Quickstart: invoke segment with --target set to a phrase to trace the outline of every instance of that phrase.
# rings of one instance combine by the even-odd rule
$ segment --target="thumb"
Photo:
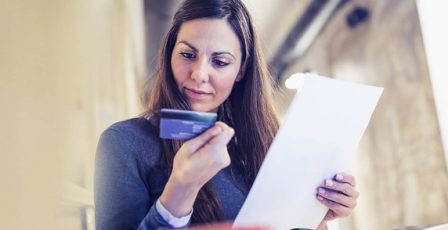
[[[192,139],[186,142],[185,141],[185,146],[186,146],[189,153],[194,153],[204,145],[209,142],[212,138],[221,133],[223,130],[216,122],[215,125],[207,130],[203,133],[195,138]]]

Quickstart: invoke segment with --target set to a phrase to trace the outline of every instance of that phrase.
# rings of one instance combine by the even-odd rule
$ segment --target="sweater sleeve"
[[[155,203],[149,203],[158,199],[150,197],[149,193],[141,176],[140,168],[138,144],[134,143],[134,137],[128,132],[112,128],[108,128],[101,136],[98,144],[95,163],[95,184],[94,188],[95,208],[95,221],[97,230],[131,229],[148,230],[157,229],[161,227],[171,227],[156,210]]]

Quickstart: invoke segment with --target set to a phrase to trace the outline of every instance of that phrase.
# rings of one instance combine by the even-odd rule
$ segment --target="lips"
[[[185,88],[185,89],[193,92],[197,94],[211,94],[204,91],[196,89]]]
[[[184,88],[185,94],[186,94],[188,98],[193,99],[199,100],[204,99],[213,94],[200,90],[196,89]]]

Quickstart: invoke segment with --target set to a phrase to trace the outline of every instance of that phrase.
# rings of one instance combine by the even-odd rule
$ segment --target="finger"
[[[352,186],[356,186],[356,184],[355,177],[347,173],[343,173],[345,172],[341,173],[337,173],[334,177],[334,179],[335,179],[340,182],[343,182],[351,184]]]
[[[359,194],[358,192],[351,184],[343,182],[342,183],[331,179],[326,179],[321,187],[337,191],[351,197],[356,198],[360,195]]]
[[[319,202],[320,202],[327,207],[332,211],[335,213],[336,217],[345,217],[350,215],[352,211],[352,209],[344,206],[340,204],[325,198],[319,195],[317,195],[317,198]]]
[[[231,128],[227,126],[220,126],[223,128],[222,132],[213,138],[206,144],[200,149],[197,151],[198,155],[205,155],[206,158],[214,155],[219,156],[223,149],[227,148],[227,143],[230,141],[234,134],[234,130]]]
[[[227,150],[227,144],[231,139],[234,134],[234,130],[228,126],[223,123],[219,124],[223,130],[221,133],[214,137],[206,144],[196,152],[194,156],[198,158],[198,159],[202,159],[203,162],[207,162],[207,165],[216,167],[220,169],[228,166],[231,162],[231,160]]]
[[[194,153],[204,145],[209,142],[212,138],[218,135],[223,132],[222,125],[218,125],[218,121],[214,126],[210,128],[200,135],[184,143],[184,145],[189,153]]]
[[[356,200],[356,198],[350,197],[342,193],[320,187],[319,189],[318,187],[318,195],[319,195],[327,199],[340,204],[347,207],[351,208],[355,208],[357,203]]]
[[[209,144],[211,145],[220,146],[226,146],[231,139],[235,133],[234,129],[221,122],[217,122],[216,125],[219,125],[217,126],[221,127],[222,131],[221,133],[211,140]]]

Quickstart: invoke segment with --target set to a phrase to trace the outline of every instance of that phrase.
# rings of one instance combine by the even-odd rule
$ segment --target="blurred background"
[[[0,143],[1,148],[0,163],[0,229],[94,229],[93,180],[95,150],[99,136],[103,130],[116,121],[138,116],[143,110],[140,100],[143,82],[154,73],[161,41],[170,24],[172,16],[181,0],[33,0],[0,0]],[[290,85],[294,73],[311,72],[339,79],[385,87],[383,95],[360,145],[351,171],[357,178],[360,194],[359,203],[353,215],[332,224],[330,229],[420,229],[448,222],[448,70],[446,61],[448,52],[448,32],[446,28],[448,5],[446,1],[429,0],[245,0],[261,36],[264,51],[276,85],[276,105],[281,115],[286,111],[295,91]]]

